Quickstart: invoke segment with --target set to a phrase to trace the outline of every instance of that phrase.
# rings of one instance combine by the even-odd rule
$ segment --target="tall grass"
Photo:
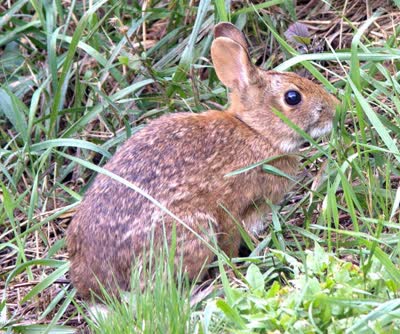
[[[90,329],[94,333],[193,333],[198,332],[198,322],[192,310],[190,297],[194,287],[185,277],[182,272],[181,266],[175,266],[174,257],[176,250],[176,239],[174,236],[171,245],[165,244],[162,250],[157,250],[157,255],[151,251],[143,255],[145,266],[141,263],[136,265],[131,276],[131,289],[130,293],[122,292],[122,301],[116,296],[109,295],[104,288],[101,299],[107,307],[94,303],[84,304],[88,312],[83,312]],[[103,308],[103,314],[98,308]]]
[[[229,19],[250,35],[252,59],[266,69],[296,70],[303,66],[320,82],[340,97],[343,105],[335,120],[335,129],[328,142],[313,143],[302,152],[302,167],[307,176],[298,178],[299,183],[281,206],[273,208],[269,225],[261,240],[246,238],[251,253],[240,263],[234,259],[242,275],[233,276],[221,255],[216,265],[221,276],[210,284],[215,293],[203,292],[201,302],[189,304],[190,287],[163,284],[159,276],[159,289],[133,293],[131,303],[108,302],[115,315],[100,328],[88,320],[95,332],[110,332],[120,323],[121,331],[164,332],[265,332],[269,330],[316,332],[385,332],[398,329],[399,251],[400,155],[398,145],[400,135],[399,26],[385,28],[389,15],[396,23],[396,4],[372,15],[362,24],[341,16],[346,10],[336,1],[318,3],[315,11],[326,10],[346,24],[354,36],[343,49],[326,48],[324,53],[299,54],[282,36],[289,23],[296,20],[302,9],[291,1],[261,1],[256,4],[201,0],[195,6],[184,1],[104,1],[66,3],[60,1],[20,0],[1,3],[0,24],[0,273],[1,280],[0,328],[10,332],[66,332],[85,325],[85,311],[68,282],[68,262],[64,247],[64,234],[71,216],[95,174],[123,141],[144,126],[146,121],[168,112],[220,109],[227,103],[226,92],[217,79],[210,62],[211,29],[214,23]],[[288,329],[266,321],[275,317],[284,308],[268,309],[269,303],[285,304],[285,312],[295,314]],[[129,322],[133,305],[141,305],[143,323],[156,326],[141,328],[139,323]],[[347,295],[337,295],[334,284],[348,286]],[[330,277],[340,267],[345,278]],[[318,306],[322,303],[330,311],[324,315]],[[322,258],[327,267],[317,268],[316,263]],[[321,285],[308,288],[317,276]],[[314,11],[300,17],[314,19]]]

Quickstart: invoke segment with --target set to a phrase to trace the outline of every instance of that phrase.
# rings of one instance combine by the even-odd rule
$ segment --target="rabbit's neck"
[[[273,139],[266,135],[265,135],[255,127],[250,124],[246,120],[242,113],[236,113],[231,110],[227,110],[228,113],[239,122],[242,126],[247,128],[255,137],[258,140],[252,140],[252,143],[256,151],[260,151],[265,153],[265,151],[272,155],[277,155],[288,154],[282,150],[280,145],[276,143]]]

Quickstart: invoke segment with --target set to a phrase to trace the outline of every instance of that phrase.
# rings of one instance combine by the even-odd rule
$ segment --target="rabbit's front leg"
[[[248,206],[241,218],[241,221],[247,231],[251,233],[252,235],[257,236],[265,230],[266,224],[266,218],[267,214],[271,211],[270,207],[264,199],[257,201]]]

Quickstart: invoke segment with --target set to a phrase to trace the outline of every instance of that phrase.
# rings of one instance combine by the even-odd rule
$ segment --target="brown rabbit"
[[[248,230],[256,229],[261,224],[261,218],[268,210],[267,199],[273,203],[281,201],[290,184],[287,178],[266,173],[259,167],[231,177],[225,177],[228,173],[250,165],[272,156],[284,155],[296,151],[304,142],[303,138],[272,112],[273,107],[281,112],[298,126],[313,137],[321,136],[330,132],[337,99],[328,93],[320,86],[295,74],[260,70],[250,62],[244,35],[231,23],[220,23],[215,27],[211,55],[218,77],[231,91],[231,106],[223,112],[211,110],[200,114],[186,113],[170,114],[157,119],[126,141],[104,168],[131,182],[153,197],[211,244],[216,239],[220,248],[230,256],[237,256],[241,237],[233,217]],[[71,279],[81,296],[88,298],[91,292],[100,293],[98,281],[114,294],[117,288],[128,290],[132,266],[148,246],[153,229],[155,246],[159,248],[165,234],[169,239],[175,223],[177,244],[176,259],[183,259],[183,267],[191,279],[197,277],[204,266],[213,260],[215,254],[197,236],[138,193],[103,174],[99,174],[83,200],[68,229],[67,242],[71,264]],[[295,174],[298,162],[295,157],[288,155],[270,162],[274,166],[289,175]]]

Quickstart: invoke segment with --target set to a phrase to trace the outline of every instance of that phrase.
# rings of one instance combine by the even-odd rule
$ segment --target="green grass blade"
[[[99,104],[94,107],[90,109],[82,115],[80,119],[79,119],[62,133],[61,137],[66,138],[70,137],[74,134],[94,118],[101,112],[109,106],[107,102],[103,104]],[[126,96],[133,93],[154,82],[154,79],[146,79],[135,83],[121,90],[113,95],[108,98],[115,103]]]
[[[393,152],[395,158],[400,162],[400,152],[395,142],[391,137],[379,118],[373,110],[367,101],[362,95],[361,93],[353,82],[351,78],[348,78],[348,81],[358,102],[359,102],[362,108],[369,120],[371,124],[377,132],[381,138],[384,143],[391,152]]]
[[[63,93],[65,90],[66,79],[71,69],[77,47],[86,26],[91,15],[104,5],[108,0],[100,0],[93,5],[84,15],[79,22],[76,28],[72,37],[71,42],[62,68],[62,72],[55,92],[50,114],[50,122],[49,127],[47,130],[47,135],[52,138],[55,134],[56,127],[56,121],[61,107],[63,103]]]
[[[187,44],[183,52],[176,72],[173,77],[173,83],[178,83],[184,80],[187,76],[188,71],[194,59],[194,47],[200,33],[201,28],[206,15],[209,10],[210,0],[201,0],[199,3],[195,22],[190,36]],[[174,90],[170,90],[169,95],[171,96]]]
[[[85,149],[93,151],[101,154],[105,157],[108,158],[112,157],[110,153],[102,148],[90,142],[82,140],[76,139],[62,138],[64,139],[55,139],[49,140],[34,144],[30,148],[31,152],[39,153],[46,149],[60,147],[73,147]]]
[[[352,80],[356,87],[360,89],[361,85],[360,78],[360,70],[358,52],[358,48],[360,41],[368,27],[381,15],[381,11],[376,11],[369,19],[365,21],[363,25],[358,30],[354,36],[352,40],[351,47],[351,71],[350,75]]]
[[[216,305],[225,315],[225,316],[241,329],[245,329],[246,327],[244,322],[237,311],[237,310],[231,307],[230,304],[221,299],[216,300]]]
[[[25,143],[28,141],[27,124],[26,118],[27,112],[26,106],[10,91],[6,89],[0,88],[0,113],[3,113],[13,125],[15,129],[21,136]]]
[[[14,2],[11,8],[5,13],[0,18],[0,30],[2,29],[4,25],[8,23],[13,16],[14,15],[29,1],[27,0],[17,0],[19,1]]]
[[[21,299],[21,303],[23,303],[40,293],[45,289],[51,285],[58,279],[64,275],[69,269],[69,263],[65,263],[62,265],[53,272],[50,274],[34,287]]]
[[[41,22],[39,20],[35,20],[28,23],[24,25],[18,27],[10,31],[2,37],[0,36],[0,47],[4,46],[5,45],[14,40],[16,40],[19,35],[30,31],[41,26]]]
[[[230,3],[223,0],[214,0],[214,6],[216,11],[216,15],[218,19],[217,22],[222,22],[220,21],[228,22],[230,21],[230,17],[229,16],[230,12],[227,9],[227,5]]]
[[[393,316],[393,320],[397,320],[400,316],[399,310],[400,306],[400,299],[396,299],[387,301],[388,302],[383,303],[377,307],[372,311],[360,320],[356,321],[354,325],[347,329],[346,333],[359,333],[362,331],[369,331],[370,329],[369,322],[376,320],[390,314],[394,311],[397,311],[396,314],[392,314]]]
[[[275,67],[275,70],[280,71],[285,71],[296,65],[309,61],[346,61],[351,60],[352,56],[352,52],[345,52],[339,51],[334,53],[316,53],[296,55],[288,60]],[[381,53],[377,52],[365,53],[357,53],[358,60],[365,61],[375,62],[386,61],[396,61],[400,59],[400,55],[387,53],[382,49]]]
[[[235,19],[238,15],[245,14],[254,13],[255,11],[259,11],[259,10],[268,8],[273,6],[277,6],[282,4],[286,1],[284,0],[272,0],[268,1],[265,1],[261,3],[257,4],[250,3],[250,6],[246,7],[240,9],[235,11],[232,15]]]

